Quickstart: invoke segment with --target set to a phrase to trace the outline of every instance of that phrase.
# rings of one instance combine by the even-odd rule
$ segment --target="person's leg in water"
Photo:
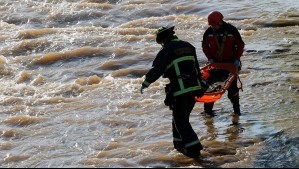
[[[212,84],[216,82],[223,81],[224,81],[228,78],[229,74],[229,72],[225,70],[213,69],[209,71],[210,75],[210,76],[207,81],[208,81],[208,83]],[[216,116],[213,111],[214,102],[209,102],[211,103],[204,103],[204,113],[213,117],[214,116]]]
[[[228,89],[228,97],[230,100],[233,106],[234,113],[237,115],[241,115],[239,100],[240,99],[239,96],[239,89],[237,85],[237,79],[235,79],[232,83]]]
[[[204,113],[211,116],[215,116],[215,113],[214,115],[213,110],[214,102],[210,102],[212,103],[204,103]]]
[[[174,147],[185,155],[193,158],[197,158],[200,156],[200,152],[203,148],[200,142],[189,121],[190,114],[192,111],[196,102],[193,95],[183,94],[185,95],[178,96],[176,97],[173,109],[173,127]]]

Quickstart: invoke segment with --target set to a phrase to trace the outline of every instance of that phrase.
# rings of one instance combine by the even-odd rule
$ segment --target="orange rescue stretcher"
[[[237,87],[242,90],[242,83],[239,78],[238,73],[239,72],[238,67],[234,66],[234,64],[230,63],[215,63],[213,64],[209,64],[205,66],[200,68],[200,69],[202,73],[202,80],[206,82],[208,82],[211,77],[210,71],[213,70],[227,71],[228,75],[227,74],[227,78],[213,84],[207,84],[206,87],[204,95],[201,97],[195,97],[196,102],[200,102],[209,103],[214,102],[222,97],[222,96],[226,91],[234,80],[238,78],[241,85],[241,86]]]

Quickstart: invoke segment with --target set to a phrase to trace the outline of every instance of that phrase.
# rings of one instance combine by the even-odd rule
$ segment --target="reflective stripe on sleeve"
[[[146,81],[145,80],[142,84],[147,87],[151,84],[152,83],[150,83]]]

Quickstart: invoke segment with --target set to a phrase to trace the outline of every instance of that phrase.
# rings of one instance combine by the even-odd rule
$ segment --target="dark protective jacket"
[[[223,25],[221,29],[215,32],[214,32],[212,28],[210,27],[206,30],[203,36],[202,45],[202,49],[208,60],[212,59],[216,62],[220,62],[231,63],[236,59],[240,61],[240,57],[242,56],[244,48],[245,45],[237,28],[230,24],[223,21]]]
[[[197,59],[196,50],[194,46],[187,42],[179,40],[175,35],[171,40],[164,44],[164,46],[158,53],[153,63],[152,67],[146,75],[145,80],[142,85],[148,87],[152,83],[156,81],[157,79],[163,75],[164,78],[168,78],[170,80],[171,92],[173,96],[177,96],[182,94],[199,91],[201,90],[201,76],[199,64]]]

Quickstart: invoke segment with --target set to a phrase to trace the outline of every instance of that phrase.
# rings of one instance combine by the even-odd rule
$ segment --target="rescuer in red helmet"
[[[214,11],[210,13],[208,17],[208,23],[212,28],[216,28],[216,26],[218,26],[220,21],[222,21],[224,17],[223,16],[219,11]]]
[[[241,61],[240,59],[243,54],[244,47],[245,45],[239,32],[237,28],[229,23],[225,22],[223,19],[223,15],[218,11],[212,11],[208,16],[208,23],[210,27],[206,30],[203,36],[202,45],[202,49],[208,60],[211,64],[218,63],[232,63],[240,69],[241,69]],[[241,116],[240,108],[239,99],[239,89],[237,85],[237,78],[232,83],[228,89],[228,97],[233,105],[234,113]],[[214,102],[210,103],[204,103],[204,112],[209,115],[214,116],[213,109]]]

